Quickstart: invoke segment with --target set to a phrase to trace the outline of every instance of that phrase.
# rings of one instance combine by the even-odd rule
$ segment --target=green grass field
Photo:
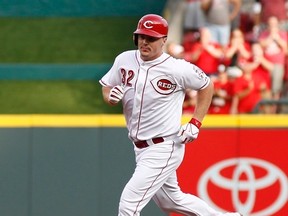
[[[0,63],[91,63],[112,63],[116,55],[125,50],[135,48],[132,39],[133,31],[135,30],[139,17],[102,17],[99,18],[0,18],[1,31],[0,36],[1,44]],[[103,103],[101,92],[101,87],[97,80],[85,81],[22,81],[12,80],[10,81],[0,80],[0,114],[76,114],[121,113],[121,106],[111,107]]]
[[[1,104],[0,108],[1,114],[89,114],[112,113],[121,113],[122,109],[120,104],[114,107],[107,105],[103,102],[101,88],[100,84],[96,81],[89,81],[0,81],[0,98]]]
[[[115,56],[117,54],[125,49],[131,49],[135,48],[132,40],[132,36],[137,24],[139,17],[108,17],[100,18],[24,18],[1,18],[0,21],[1,30],[0,37],[1,44],[0,63],[78,63],[102,63],[111,62]]]

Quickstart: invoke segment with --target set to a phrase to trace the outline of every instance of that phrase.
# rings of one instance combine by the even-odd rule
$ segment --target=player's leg
[[[218,215],[216,211],[211,208],[203,201],[194,195],[183,193],[178,185],[177,181],[176,172],[171,175],[167,181],[159,190],[155,195],[153,199],[156,203],[163,211],[168,213],[171,212],[175,212],[187,215],[203,216],[206,215],[214,216]]]
[[[180,164],[183,157],[184,151],[183,146],[175,145],[173,141],[169,141],[156,145],[150,146],[149,148],[136,152],[136,160],[137,164],[133,175],[129,181],[126,185],[123,191],[120,199],[119,208],[119,212],[118,216],[136,216],[140,215],[141,210],[143,209],[155,194],[162,186],[173,172],[175,171]]]
[[[167,181],[159,190],[154,196],[153,199],[160,208],[165,212],[169,213],[174,212],[179,213],[184,215],[195,216],[240,216],[240,213],[224,213],[217,211],[212,208],[205,202],[201,199],[191,194],[183,193],[178,185],[177,179],[176,172],[174,172]]]

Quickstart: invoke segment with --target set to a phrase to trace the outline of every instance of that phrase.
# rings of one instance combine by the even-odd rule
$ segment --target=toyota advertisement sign
[[[271,125],[266,123],[247,127],[216,127],[206,127],[201,130],[198,140],[186,145],[186,152],[184,160],[178,170],[179,183],[183,191],[197,195],[215,209],[222,212],[233,212],[237,211],[246,216],[288,216],[288,121],[287,127]],[[169,216],[181,215],[176,213]]]

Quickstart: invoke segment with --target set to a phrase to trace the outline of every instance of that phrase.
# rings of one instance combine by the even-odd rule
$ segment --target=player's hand
[[[193,118],[192,118],[190,122],[182,126],[178,134],[178,136],[181,140],[183,144],[185,144],[191,142],[196,139],[197,139],[199,132],[199,130],[201,126],[201,122]]]
[[[110,90],[109,97],[109,103],[113,104],[117,104],[123,97],[124,93],[124,88],[122,86],[118,85],[116,86],[115,86]]]

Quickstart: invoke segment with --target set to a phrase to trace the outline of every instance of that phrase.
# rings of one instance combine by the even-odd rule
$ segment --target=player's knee
[[[185,196],[189,196],[180,191],[169,192],[171,193],[167,194],[165,191],[159,190],[155,195],[153,198],[153,199],[155,202],[162,210],[166,212],[170,212],[172,210],[176,210],[180,208],[183,206],[183,202],[185,202],[184,199],[185,201],[187,197]]]
[[[170,212],[171,210],[175,208],[175,204],[172,198],[171,200],[171,197],[167,196],[168,195],[161,191],[159,191],[154,195],[153,199],[155,203],[156,203],[158,207],[162,209],[162,211],[166,212]]]

